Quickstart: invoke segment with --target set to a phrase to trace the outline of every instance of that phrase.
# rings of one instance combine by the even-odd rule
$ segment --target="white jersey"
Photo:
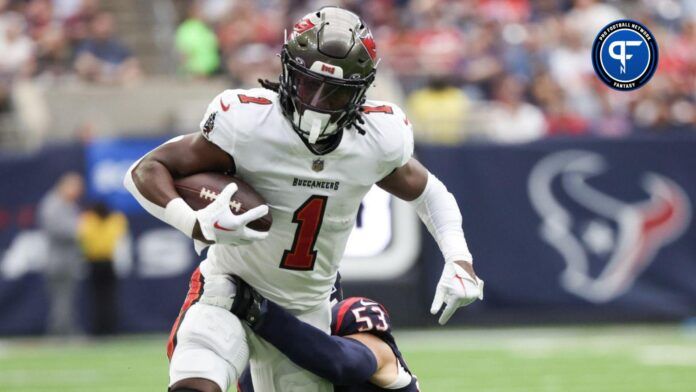
[[[354,129],[344,130],[340,142],[336,148],[319,156],[312,152],[284,116],[276,92],[258,88],[247,90],[226,90],[214,98],[201,122],[201,130],[207,139],[231,155],[236,166],[236,173],[262,195],[270,207],[273,223],[267,239],[243,246],[212,245],[202,269],[204,273],[236,274],[244,279],[267,298],[289,309],[303,313],[317,307],[328,298],[349,236],[354,226],[361,200],[373,185],[409,160],[413,152],[413,138],[411,126],[400,108],[390,103],[367,100],[363,136]]]

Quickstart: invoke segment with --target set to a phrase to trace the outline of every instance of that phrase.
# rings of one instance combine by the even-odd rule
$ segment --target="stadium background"
[[[403,105],[414,125],[418,157],[448,185],[458,199],[478,272],[486,281],[486,300],[459,312],[444,332],[426,312],[442,265],[436,247],[408,209],[378,193],[367,201],[346,268],[346,294],[370,296],[387,304],[398,330],[418,328],[401,336],[426,390],[564,391],[609,390],[687,391],[695,385],[696,245],[690,202],[696,199],[696,3],[688,0],[626,1],[557,0],[399,1],[274,1],[0,0],[0,179],[0,335],[42,335],[46,329],[48,300],[42,271],[51,262],[37,224],[37,204],[62,173],[76,170],[85,176],[88,188],[82,204],[101,199],[127,214],[131,230],[116,256],[119,279],[119,331],[130,337],[101,341],[83,337],[2,339],[0,349],[0,390],[105,390],[161,388],[166,373],[162,336],[132,338],[133,333],[164,333],[173,321],[186,291],[187,276],[198,260],[187,242],[138,210],[120,187],[123,172],[134,159],[169,136],[194,131],[209,100],[224,88],[255,86],[258,77],[274,78],[279,72],[277,54],[284,30],[307,11],[326,4],[342,5],[361,14],[372,28],[381,62],[372,97]],[[613,92],[595,77],[589,55],[593,36],[608,22],[625,17],[643,22],[657,38],[661,57],[656,75],[644,88],[631,92]],[[606,204],[630,214],[648,213],[650,206],[672,210],[649,235],[636,236],[637,224],[619,213],[607,214]],[[572,182],[577,181],[619,203],[585,200]],[[534,202],[546,188],[562,211],[555,216]],[[88,332],[90,300],[84,287],[78,297],[81,323]],[[618,284],[608,267],[612,257],[626,272]],[[545,183],[532,173],[554,172]],[[569,240],[577,246],[571,253],[561,251]],[[665,197],[664,186],[675,190],[676,198]],[[623,249],[643,249],[637,254],[619,252]]]

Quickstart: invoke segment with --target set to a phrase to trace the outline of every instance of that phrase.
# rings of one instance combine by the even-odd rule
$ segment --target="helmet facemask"
[[[340,69],[340,67],[331,66],[317,61],[309,68],[304,65],[301,59],[291,59],[286,48],[281,55],[283,64],[281,83],[283,92],[288,94],[292,112],[291,120],[297,132],[307,139],[310,144],[320,142],[335,134],[341,129],[349,124],[358,114],[358,109],[364,100],[366,91],[374,80],[374,72],[364,78],[345,79],[331,76],[318,72],[321,68]]]
[[[278,91],[284,114],[291,122],[296,132],[311,145],[327,141],[346,128],[355,127],[359,132],[365,133],[356,123],[360,123],[359,110],[365,99],[365,93],[374,80],[378,62],[375,45],[370,31],[357,15],[349,11],[336,7],[326,7],[306,15],[294,25],[292,33],[286,37],[281,56],[282,69]]]

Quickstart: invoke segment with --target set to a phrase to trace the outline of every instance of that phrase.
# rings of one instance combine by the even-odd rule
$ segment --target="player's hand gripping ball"
[[[207,240],[217,243],[238,246],[265,239],[268,235],[272,222],[268,207],[262,197],[246,183],[237,178],[218,173],[201,173],[175,180],[175,188],[182,198],[195,210],[202,234]]]
[[[267,205],[263,205],[257,206],[236,216],[232,211],[235,207],[233,204],[232,196],[238,191],[238,185],[234,183],[230,183],[217,195],[214,201],[204,208],[197,211],[196,214],[203,236],[208,240],[220,244],[232,245],[236,246],[249,244],[254,241],[266,239],[268,232],[258,231],[246,226],[267,214],[269,210]]]
[[[446,263],[436,289],[435,297],[431,306],[431,314],[436,314],[441,308],[444,303],[445,307],[438,321],[441,325],[445,324],[459,307],[466,306],[473,302],[477,299],[482,300],[483,296],[484,281],[472,275],[459,265],[453,262]]]

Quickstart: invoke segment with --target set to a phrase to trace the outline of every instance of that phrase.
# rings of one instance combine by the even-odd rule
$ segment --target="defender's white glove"
[[[483,293],[484,281],[474,276],[474,278],[460,266],[454,262],[447,262],[437,286],[433,302],[430,310],[433,315],[439,311],[444,303],[446,305],[439,319],[439,324],[444,325],[451,317],[458,308],[468,305],[477,299],[483,300]]]
[[[238,215],[233,214],[230,208],[230,202],[232,197],[238,188],[236,184],[231,183],[224,188],[213,202],[204,208],[195,212],[203,235],[208,240],[220,244],[234,245],[235,246],[248,244],[254,241],[266,239],[268,232],[261,232],[246,227],[247,224],[262,217],[268,213],[268,206],[264,205],[258,206],[242,214]]]

